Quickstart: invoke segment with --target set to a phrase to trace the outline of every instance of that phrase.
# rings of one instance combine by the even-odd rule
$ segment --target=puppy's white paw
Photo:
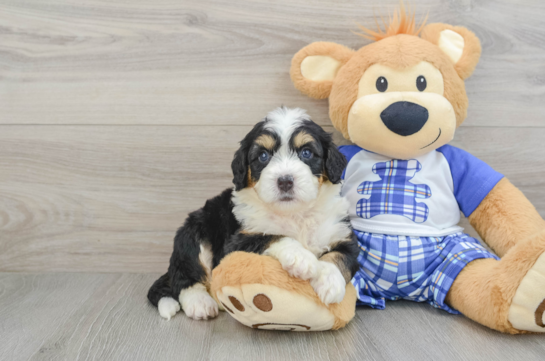
[[[311,285],[322,302],[327,305],[328,304],[341,302],[345,296],[346,282],[340,271],[336,266],[329,262],[319,261],[319,269],[316,276],[311,279]]]
[[[306,249],[297,241],[288,237],[284,237],[282,240],[274,243],[264,254],[272,256],[278,260],[286,271],[293,277],[299,278],[304,280],[308,280],[316,275],[318,267],[318,261],[315,255]]]
[[[279,260],[283,267],[291,276],[305,280],[309,279],[316,276],[318,261],[315,255],[311,252],[305,249],[287,249],[279,255]]]
[[[164,297],[159,300],[158,305],[158,310],[160,314],[160,316],[168,320],[170,320],[176,313],[180,311],[180,306],[179,302],[174,299],[170,297]]]
[[[218,314],[218,306],[216,302],[208,295],[204,295],[198,299],[194,299],[186,305],[183,309],[186,315],[191,318],[197,320],[205,320],[216,317]]]
[[[203,284],[196,284],[195,285],[187,289],[182,290],[180,294],[180,301],[183,310],[188,317],[197,320],[205,320],[216,317],[218,314],[218,306],[215,300],[208,294]]]

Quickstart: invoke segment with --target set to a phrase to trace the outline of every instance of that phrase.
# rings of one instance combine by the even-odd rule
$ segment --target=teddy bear
[[[266,256],[237,252],[226,257],[214,271],[210,291],[227,312],[244,325],[255,328],[306,331],[337,329],[345,326],[353,317],[356,304],[383,310],[387,300],[403,299],[426,303],[454,314],[460,313],[485,326],[506,333],[545,332],[545,222],[525,196],[501,174],[469,153],[448,144],[467,115],[468,102],[464,82],[473,72],[480,57],[481,47],[478,38],[467,28],[438,23],[416,25],[414,14],[408,14],[401,6],[384,29],[371,30],[364,28],[364,36],[373,41],[356,51],[335,43],[317,42],[304,47],[293,57],[290,73],[294,86],[309,97],[329,100],[329,116],[334,126],[352,145],[339,147],[349,162],[343,174],[342,194],[350,201],[350,219],[360,247],[360,270],[347,286],[345,298],[338,304],[323,305],[308,282],[290,277],[277,261]],[[460,212],[469,218],[469,222],[495,254],[491,253],[459,227]]]
[[[502,175],[474,156],[448,144],[466,117],[468,105],[464,82],[474,71],[481,54],[480,42],[474,33],[463,27],[439,23],[417,25],[414,16],[401,8],[390,20],[385,29],[370,30],[362,27],[364,36],[374,41],[356,51],[335,43],[317,42],[304,47],[293,57],[290,74],[295,87],[312,98],[329,100],[329,116],[334,126],[352,145],[339,147],[349,162],[343,176],[342,194],[350,201],[350,219],[360,247],[360,270],[352,280],[357,292],[357,304],[383,309],[387,300],[403,299],[427,303],[451,313],[460,313],[485,326],[505,333],[545,332],[545,223],[528,199]],[[495,254],[491,253],[459,227],[460,210]]]

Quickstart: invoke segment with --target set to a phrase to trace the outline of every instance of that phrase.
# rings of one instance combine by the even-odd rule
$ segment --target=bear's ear
[[[446,24],[438,23],[432,23],[424,27],[421,34],[421,38],[430,42],[438,46],[452,61],[459,76],[463,79],[468,78],[473,72],[479,60],[481,52],[481,47],[480,42],[474,33],[463,27],[457,27]]]
[[[322,99],[329,97],[333,82],[339,70],[352,56],[354,51],[344,46],[335,43],[327,42],[315,42],[305,47],[295,54],[292,60],[290,74],[295,87],[305,94],[313,98]]]

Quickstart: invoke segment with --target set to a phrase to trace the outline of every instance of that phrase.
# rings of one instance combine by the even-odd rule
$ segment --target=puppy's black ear
[[[239,150],[237,150],[234,156],[231,166],[233,174],[233,182],[235,186],[235,190],[238,191],[246,187],[247,187],[247,166],[248,168],[247,159],[247,153],[242,145]]]
[[[336,184],[340,182],[344,170],[347,165],[346,157],[339,151],[337,147],[334,143],[330,142],[327,148],[327,154],[325,164],[325,168],[327,176],[332,183]]]

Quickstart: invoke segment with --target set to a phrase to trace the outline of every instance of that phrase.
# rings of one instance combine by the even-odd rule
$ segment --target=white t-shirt
[[[461,209],[468,217],[503,176],[495,171],[485,163],[461,149],[446,145],[434,151],[410,160],[397,160],[367,151],[357,146],[340,146],[340,150],[349,161],[343,177],[342,195],[348,198],[351,205],[349,213],[353,228],[360,231],[392,235],[397,235],[439,237],[463,231],[458,225]]]

